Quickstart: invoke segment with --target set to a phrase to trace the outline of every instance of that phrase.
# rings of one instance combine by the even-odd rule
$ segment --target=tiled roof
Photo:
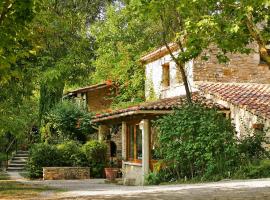
[[[259,116],[270,119],[270,84],[265,84],[243,83],[198,83],[198,88],[205,93],[213,95],[218,98],[222,100],[226,101],[234,105],[237,105]]]
[[[166,46],[161,46],[163,47],[160,47],[153,51],[148,53],[140,58],[140,61],[143,63],[148,63],[152,61],[160,58],[168,54],[169,54],[169,52]],[[168,45],[171,51],[174,52],[178,50],[179,48],[177,44],[175,43],[169,43]]]
[[[101,114],[97,114],[93,119],[92,121],[94,122],[106,120],[113,118],[117,118],[118,116],[122,116],[123,113],[132,113],[136,111],[169,111],[176,107],[180,107],[186,103],[186,96],[178,96],[176,97],[163,99],[151,102],[147,102],[134,106],[123,109],[116,110],[109,112]],[[199,103],[199,102],[208,107],[215,107],[219,109],[226,109],[222,105],[216,104],[213,101],[202,96],[197,93],[193,93],[192,97],[194,101]]]
[[[98,89],[104,88],[110,86],[114,84],[113,82],[109,80],[110,81],[107,81],[103,83],[92,85],[76,89],[76,90],[71,91],[67,92],[67,95],[70,94],[82,93],[92,91]]]

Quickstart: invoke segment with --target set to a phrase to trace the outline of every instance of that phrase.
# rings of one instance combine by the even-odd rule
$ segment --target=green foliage
[[[67,139],[77,140],[83,142],[85,142],[89,134],[93,133],[94,130],[91,123],[91,113],[90,113],[77,104],[69,101],[63,101],[55,106],[55,108],[48,113],[45,117],[42,130],[44,140],[50,143],[55,143],[63,141]]]
[[[119,3],[107,6],[104,19],[97,21],[91,29],[91,34],[95,39],[97,44],[96,57],[94,64],[95,68],[95,72],[93,76],[94,82],[102,82],[106,80],[112,80],[119,85],[119,95],[114,100],[114,104],[117,104],[125,102],[141,102],[144,98],[144,69],[139,62],[140,56],[151,48],[157,46],[160,36],[154,22],[150,20],[145,19],[134,13],[129,4]]]
[[[43,170],[42,172],[42,167],[59,166],[59,163],[61,163],[61,155],[60,155],[58,150],[57,150],[56,146],[47,144],[45,143],[39,143],[41,144],[37,144],[33,145],[30,151],[29,159],[27,165],[27,171],[29,172],[29,176],[32,178],[38,178],[42,176]]]
[[[215,0],[211,1],[205,0],[200,1],[178,0],[147,1],[143,0],[131,0],[130,3],[136,12],[153,19],[155,19],[157,24],[159,23],[162,28],[164,42],[176,42],[179,46],[181,51],[176,59],[184,63],[199,56],[208,57],[202,52],[207,49],[211,49],[215,44],[218,48],[218,52],[216,56],[220,62],[228,62],[227,52],[231,52],[249,53],[253,50],[247,45],[255,41],[259,46],[259,50],[263,60],[270,66],[270,54],[266,52],[266,47],[270,40],[269,27],[270,20],[269,15],[269,1],[260,0],[256,1],[245,1],[231,0],[223,1]]]
[[[85,154],[81,151],[81,144],[72,140],[68,141],[66,141],[63,143],[57,145],[57,148],[61,158],[61,163],[58,163],[62,166],[85,166],[86,164],[86,158]]]
[[[243,166],[238,170],[234,176],[236,178],[265,178],[270,177],[270,160],[262,160],[258,163],[254,164],[250,164]]]
[[[268,157],[269,155],[266,149],[262,146],[263,142],[265,142],[265,133],[261,132],[256,132],[250,135],[244,136],[240,139],[238,147],[239,149],[239,151],[243,158],[243,162],[253,162]]]
[[[180,109],[176,109],[173,114],[167,115],[157,120],[156,125],[160,133],[158,139],[159,146],[157,154],[165,161],[170,172],[179,179],[185,178],[190,179],[197,177],[201,177],[201,179],[210,179],[216,175],[221,175],[228,178],[238,165],[238,157],[239,155],[236,141],[234,137],[234,130],[229,120],[225,119],[223,116],[212,109],[205,108],[195,104],[190,106],[184,106]]]
[[[31,37],[31,33],[29,29],[29,24],[34,17],[35,13],[38,9],[38,2],[34,0],[23,1],[19,0],[2,0],[0,3],[0,30],[1,28],[0,37],[1,38],[0,45],[0,86],[8,82],[13,78],[19,78],[21,73],[21,68],[17,65],[15,65],[17,60],[22,58],[27,59],[31,54],[32,47],[25,45],[25,41]]]
[[[86,156],[88,164],[89,167],[90,165],[91,175],[92,176],[99,178],[103,176],[104,168],[106,165],[107,159],[106,161],[107,149],[107,145],[104,143],[99,142],[99,141],[94,140],[86,143],[83,147],[83,151]]]
[[[57,145],[50,144],[46,143],[34,144],[30,150],[29,159],[27,165],[27,170],[30,178],[40,178],[42,175],[42,167],[62,167],[60,166],[68,167],[73,166],[77,167],[82,166],[89,166],[91,171],[91,176],[96,177],[103,177],[104,169],[106,162],[106,158],[107,148],[106,144],[95,141],[90,141],[83,145],[79,144],[78,142],[70,140]]]

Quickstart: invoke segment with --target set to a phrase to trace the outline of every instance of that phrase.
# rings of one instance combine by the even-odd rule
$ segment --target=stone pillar
[[[121,132],[122,138],[122,159],[123,159],[125,160],[127,156],[126,153],[127,152],[126,145],[126,138],[127,126],[126,122],[122,121],[122,134]]]
[[[140,128],[142,131],[142,182],[144,185],[145,181],[145,177],[148,175],[150,167],[149,165],[150,163],[150,143],[149,145],[150,137],[150,124],[149,119],[143,119],[140,123]]]
[[[101,141],[105,140],[106,138],[107,132],[109,131],[107,126],[105,125],[99,125],[98,130],[98,140]]]

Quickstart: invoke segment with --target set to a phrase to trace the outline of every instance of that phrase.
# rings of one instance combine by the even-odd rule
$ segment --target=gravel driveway
[[[249,200],[253,199],[260,200],[270,199],[270,179],[265,179],[230,181],[224,181],[212,183],[194,184],[163,185],[161,186],[126,186],[111,184],[105,184],[103,179],[92,179],[90,180],[76,180],[54,181],[26,181],[26,183],[35,184],[39,184],[63,189],[67,192],[63,192],[52,195],[44,199],[72,199],[85,200],[104,199],[108,200],[131,199],[138,199],[157,200],[161,199],[168,200],[200,200],[204,199],[211,200],[226,200],[224,199],[232,200]]]

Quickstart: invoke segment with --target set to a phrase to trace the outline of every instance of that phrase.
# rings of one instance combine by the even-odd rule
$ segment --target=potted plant
[[[116,163],[111,159],[109,163],[109,167],[105,168],[105,171],[106,179],[112,181],[116,179],[119,171],[119,168],[117,168]]]

